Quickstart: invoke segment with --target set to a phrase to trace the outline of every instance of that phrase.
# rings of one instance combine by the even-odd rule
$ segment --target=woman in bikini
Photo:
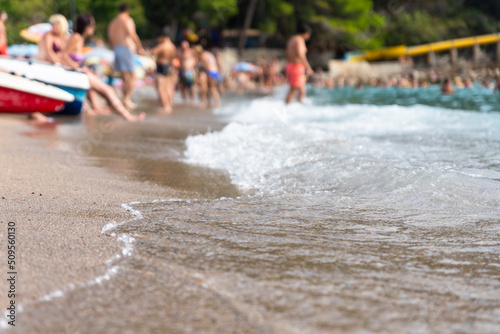
[[[61,51],[65,48],[67,41],[68,22],[65,17],[60,14],[54,14],[49,18],[49,22],[52,26],[52,30],[44,34],[38,43],[38,47],[39,51],[36,59],[48,62],[58,64],[62,64],[61,55]]]
[[[54,14],[49,18],[49,22],[52,26],[51,30],[43,35],[41,39],[38,42],[38,52],[37,59],[43,61],[58,64],[62,64],[61,54],[61,50],[65,47],[67,40],[68,23],[65,17],[60,14]],[[47,117],[41,113],[37,112],[28,115],[28,118],[41,123],[49,123],[53,122],[53,118]]]
[[[97,112],[103,113],[102,107],[99,107],[96,94],[97,93],[104,97],[115,111],[127,121],[142,121],[145,117],[145,112],[138,115],[132,115],[125,107],[116,94],[115,90],[110,86],[106,84],[88,68],[82,65],[83,58],[82,54],[85,38],[93,36],[95,28],[95,21],[92,15],[88,14],[82,14],[77,17],[75,31],[69,39],[66,46],[60,56],[63,64],[77,70],[84,72],[88,77],[91,89],[88,94],[89,99]]]

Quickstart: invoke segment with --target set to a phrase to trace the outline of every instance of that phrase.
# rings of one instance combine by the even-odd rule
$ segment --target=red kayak
[[[0,72],[0,113],[24,113],[39,112],[46,113],[55,112],[62,109],[66,102],[72,102],[74,99],[74,95],[55,87],[22,77],[2,72]]]

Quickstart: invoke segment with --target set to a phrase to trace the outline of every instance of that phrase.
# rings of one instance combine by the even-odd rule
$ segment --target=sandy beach
[[[32,126],[21,117],[1,116],[0,121],[0,134],[2,149],[0,153],[0,173],[1,183],[0,220],[3,228],[0,234],[2,249],[7,248],[7,222],[15,222],[17,238],[17,264],[18,280],[16,284],[16,305],[26,307],[43,297],[72,285],[79,286],[98,276],[106,273],[105,261],[121,251],[116,238],[100,234],[102,227],[111,221],[123,221],[130,218],[130,213],[120,205],[138,200],[150,201],[156,199],[183,196],[177,191],[145,182],[132,182],[125,177],[110,173],[103,169],[74,160],[68,165],[68,153],[51,147],[51,142],[42,138],[50,129]],[[19,333],[29,333],[31,319],[18,312],[16,327]],[[0,302],[2,306],[8,305],[6,280],[2,278],[0,286],[2,291]],[[83,156],[77,158],[85,160]]]
[[[119,281],[113,280],[113,260],[123,252],[123,242],[114,235],[100,233],[105,225],[129,220],[134,217],[123,203],[189,198],[214,198],[238,194],[226,176],[210,173],[198,168],[187,169],[177,163],[153,163],[138,154],[142,142],[121,157],[105,146],[122,141],[128,142],[143,132],[166,134],[174,155],[178,154],[175,142],[184,140],[189,134],[200,133],[221,127],[203,118],[211,114],[204,111],[180,108],[174,116],[155,115],[154,100],[146,98],[139,109],[153,111],[148,120],[140,124],[129,124],[115,116],[72,118],[56,118],[56,125],[41,125],[29,122],[22,116],[1,116],[0,121],[0,135],[3,148],[0,152],[1,198],[1,248],[7,249],[7,224],[14,221],[16,230],[16,311],[15,328],[4,323],[0,332],[15,333],[122,333],[127,329],[164,332],[165,328],[183,330],[190,319],[176,325],[181,311],[189,319],[199,303],[215,297],[200,291],[192,302],[184,295],[176,297],[179,305],[160,312],[154,308],[155,299],[141,293],[152,286],[164,286],[161,293],[167,295],[179,290],[180,285],[191,285],[194,278],[173,276],[170,282],[160,281],[148,271],[121,272]],[[235,328],[227,325],[236,318],[231,314],[224,320],[224,310],[215,314],[207,307],[208,314],[192,327],[202,328],[212,321],[219,324],[213,328]],[[157,314],[170,317],[172,321],[161,321],[162,329],[151,327],[144,329],[147,320],[143,319]],[[119,291],[130,291],[129,282],[134,282],[135,302],[122,309],[114,307],[108,308],[109,304],[120,305],[129,297]],[[0,302],[8,307],[10,300],[3,292]],[[9,291],[8,281],[2,280],[1,291]],[[148,94],[148,89],[144,89],[136,94]]]

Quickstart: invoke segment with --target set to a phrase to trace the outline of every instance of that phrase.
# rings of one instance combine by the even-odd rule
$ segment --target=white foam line
[[[118,235],[117,240],[122,243],[122,249],[121,254],[116,254],[109,259],[105,261],[107,267],[108,267],[105,273],[77,286],[70,284],[63,288],[55,290],[46,295],[39,298],[34,302],[47,302],[57,298],[61,298],[67,293],[76,290],[77,288],[81,288],[93,286],[109,280],[119,272],[121,266],[113,265],[116,261],[123,257],[131,256],[135,248],[134,245],[136,239],[128,234],[122,233]],[[113,236],[117,235],[113,232],[117,227],[130,221],[130,220],[120,223],[113,221],[107,224],[102,228],[101,233]],[[131,213],[135,218],[132,220],[141,219],[143,215],[137,210],[131,208],[130,205],[137,204],[141,204],[138,202],[133,202],[128,205],[122,203],[122,207]],[[5,318],[0,318],[0,329],[6,329],[11,327],[8,323],[7,315],[9,315],[9,311],[4,312]],[[23,311],[23,306],[19,305],[17,309],[17,315]]]
[[[138,219],[142,219],[143,218],[141,212],[132,208],[133,207],[129,206],[133,204],[140,204],[140,202],[133,202],[129,205],[124,203],[124,204],[121,205],[122,207],[123,208],[130,212],[130,213]]]

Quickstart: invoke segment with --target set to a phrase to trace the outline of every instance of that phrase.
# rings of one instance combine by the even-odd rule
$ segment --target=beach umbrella
[[[254,64],[247,62],[239,62],[233,66],[233,71],[248,72],[254,72],[256,71],[256,67]]]
[[[22,30],[19,35],[26,40],[33,43],[37,43],[43,36],[44,34],[48,32],[52,29],[52,25],[49,23],[39,23]]]

